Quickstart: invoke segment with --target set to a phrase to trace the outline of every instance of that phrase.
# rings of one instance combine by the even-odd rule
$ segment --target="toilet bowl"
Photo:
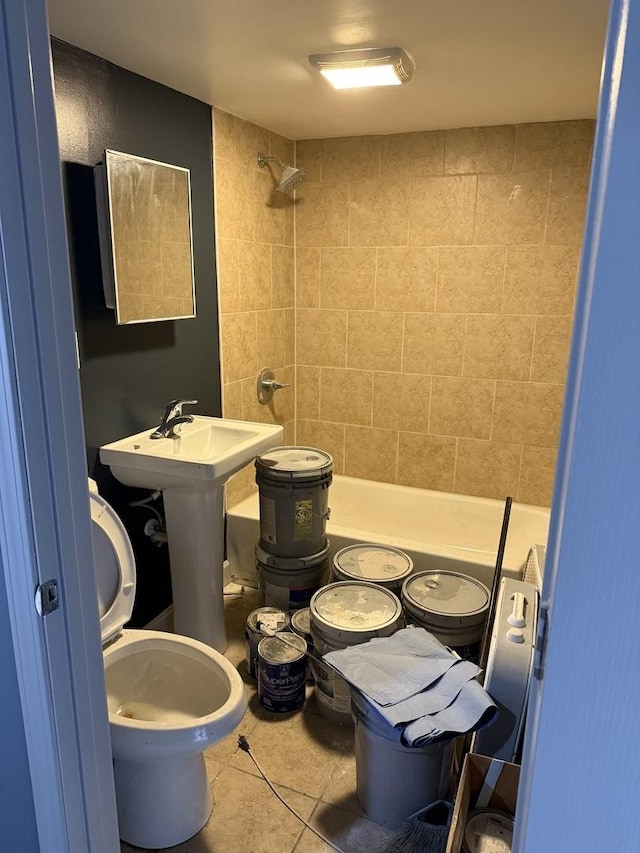
[[[97,586],[120,837],[131,845],[155,849],[169,847],[187,840],[202,828],[210,816],[213,805],[202,752],[231,732],[243,717],[248,702],[239,672],[218,652],[202,642],[182,636],[150,630],[122,629],[131,616],[135,594],[135,560],[125,528],[111,506],[98,493],[96,483],[89,479],[89,487],[96,580]]]

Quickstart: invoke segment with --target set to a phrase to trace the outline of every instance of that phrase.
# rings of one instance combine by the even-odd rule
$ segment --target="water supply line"
[[[147,509],[154,514],[156,518],[147,520],[143,529],[144,534],[158,547],[168,543],[165,520],[161,512],[150,504],[161,496],[161,491],[157,490],[152,492],[145,498],[128,503],[130,507]]]

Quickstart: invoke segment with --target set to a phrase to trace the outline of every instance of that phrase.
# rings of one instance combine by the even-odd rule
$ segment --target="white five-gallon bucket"
[[[408,747],[401,743],[400,731],[372,716],[366,700],[358,691],[353,691],[351,707],[355,730],[356,780],[356,793],[359,802],[368,817],[383,825],[393,829],[399,828],[406,818],[438,799],[446,798],[449,792],[453,749],[453,742],[432,744],[422,747]]]
[[[455,651],[463,658],[477,661],[489,606],[490,592],[484,584],[466,575],[450,571],[425,571],[413,575],[403,583],[401,598],[408,621],[429,631],[441,642]]]
[[[320,553],[301,557],[281,557],[269,553],[261,547],[260,540],[256,546],[256,562],[260,588],[264,595],[264,605],[279,607],[285,610],[295,610],[308,607],[313,594],[326,582],[328,573],[330,542],[326,540],[326,545]]]
[[[260,545],[266,551],[281,557],[301,557],[319,553],[325,546],[326,521],[329,515],[328,502],[328,491],[332,480],[333,460],[329,454],[319,449],[307,447],[284,446],[274,448],[260,455],[255,461],[256,479],[259,489],[260,523]]]
[[[413,563],[410,557],[402,551],[394,547],[370,543],[348,545],[335,554],[333,562],[333,575],[336,581],[361,581],[379,584],[399,595],[404,581],[413,572]]]
[[[389,590],[371,583],[345,581],[329,584],[314,594],[310,604],[310,625],[315,655],[318,659],[327,652],[359,644],[377,637],[389,636],[403,626],[402,606],[397,596]],[[350,698],[350,688],[346,681],[329,667],[323,667],[314,660],[312,664],[315,680],[315,691],[319,712],[328,719],[341,723],[351,723]]]

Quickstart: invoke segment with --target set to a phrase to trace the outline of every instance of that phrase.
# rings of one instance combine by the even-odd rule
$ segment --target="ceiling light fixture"
[[[342,89],[397,85],[408,82],[412,78],[415,67],[414,62],[402,48],[394,47],[392,48],[373,48],[350,50],[343,50],[330,53],[309,55],[308,59],[311,65],[318,70],[335,89]]]

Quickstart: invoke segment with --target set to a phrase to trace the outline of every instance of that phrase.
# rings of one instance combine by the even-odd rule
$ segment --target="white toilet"
[[[130,619],[135,595],[135,563],[130,541],[121,520],[107,502],[98,494],[96,482],[89,480],[89,487],[95,566],[100,615],[120,836],[125,841],[135,846],[155,849],[169,847],[187,840],[203,827],[212,811],[212,796],[207,780],[203,751],[230,733],[242,718],[248,705],[243,683],[236,669],[218,652],[197,640],[164,632],[145,630],[123,630],[123,625]]]

